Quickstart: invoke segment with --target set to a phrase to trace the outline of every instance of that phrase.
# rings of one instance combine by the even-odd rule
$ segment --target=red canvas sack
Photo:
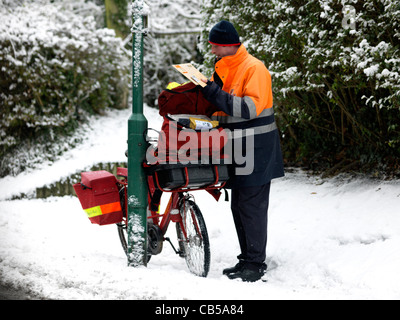
[[[180,160],[190,161],[197,160],[208,157],[221,159],[222,155],[221,152],[228,139],[225,131],[223,128],[219,127],[208,130],[194,131],[196,130],[185,128],[176,121],[165,115],[158,142],[158,158],[161,160],[160,163],[165,162],[176,162]],[[184,131],[184,136],[179,134]]]
[[[123,214],[120,202],[119,191],[116,177],[107,171],[101,170],[102,171],[81,172],[81,182],[73,185],[75,191],[80,201],[82,207],[90,220],[93,224],[104,225],[118,223],[122,221]]]
[[[162,117],[168,114],[194,114],[205,115],[209,117],[215,112],[219,110],[213,105],[205,99],[201,91],[201,87],[191,82],[181,85],[170,90],[166,89],[162,91],[158,98],[159,113]]]

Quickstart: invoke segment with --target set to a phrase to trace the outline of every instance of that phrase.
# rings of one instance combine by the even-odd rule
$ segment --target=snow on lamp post
[[[128,226],[127,232],[128,236],[128,266],[134,266],[147,265],[147,183],[145,174],[142,167],[146,152],[146,143],[144,135],[148,125],[147,120],[143,114],[143,38],[145,31],[145,23],[146,19],[144,11],[144,0],[133,0],[132,5],[133,22],[132,29],[133,36],[132,81],[132,113],[128,121]]]

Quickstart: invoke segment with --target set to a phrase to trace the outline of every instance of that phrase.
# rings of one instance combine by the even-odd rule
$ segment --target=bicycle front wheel
[[[181,203],[180,208],[180,214],[182,218],[182,224],[176,222],[177,233],[181,254],[185,259],[190,272],[198,276],[207,277],[210,266],[210,247],[208,235],[204,219],[199,208],[195,202],[184,198]]]

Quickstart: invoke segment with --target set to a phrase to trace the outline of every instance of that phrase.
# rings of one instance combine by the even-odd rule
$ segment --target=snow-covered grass
[[[195,192],[194,196],[204,215],[211,243],[211,266],[208,278],[199,278],[189,272],[183,259],[179,258],[166,242],[160,255],[153,257],[147,267],[132,268],[127,266],[127,261],[119,242],[116,227],[92,225],[86,217],[77,198],[71,196],[42,199],[9,200],[16,195],[33,193],[36,187],[51,183],[98,162],[120,162],[125,160],[127,125],[130,110],[113,111],[91,123],[92,131],[88,131],[83,144],[67,153],[56,163],[46,163],[34,170],[30,170],[15,177],[0,178],[0,283],[20,289],[32,295],[50,299],[250,299],[400,299],[400,181],[378,181],[359,178],[353,179],[342,177],[329,180],[312,177],[301,171],[288,172],[285,178],[272,181],[267,259],[269,268],[264,282],[246,283],[230,280],[221,274],[222,269],[235,264],[239,248],[228,203],[221,199],[218,204],[205,192]],[[144,108],[150,126],[158,130],[162,122],[155,109]],[[175,229],[172,225],[167,235],[176,243]]]

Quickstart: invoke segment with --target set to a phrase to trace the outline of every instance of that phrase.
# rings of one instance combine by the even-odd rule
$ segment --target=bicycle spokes
[[[177,224],[178,238],[180,241],[180,247],[184,254],[189,270],[193,273],[199,276],[206,277],[209,271],[210,259],[210,254],[208,236],[203,217],[197,205],[192,200],[185,200],[181,205],[182,225]]]

